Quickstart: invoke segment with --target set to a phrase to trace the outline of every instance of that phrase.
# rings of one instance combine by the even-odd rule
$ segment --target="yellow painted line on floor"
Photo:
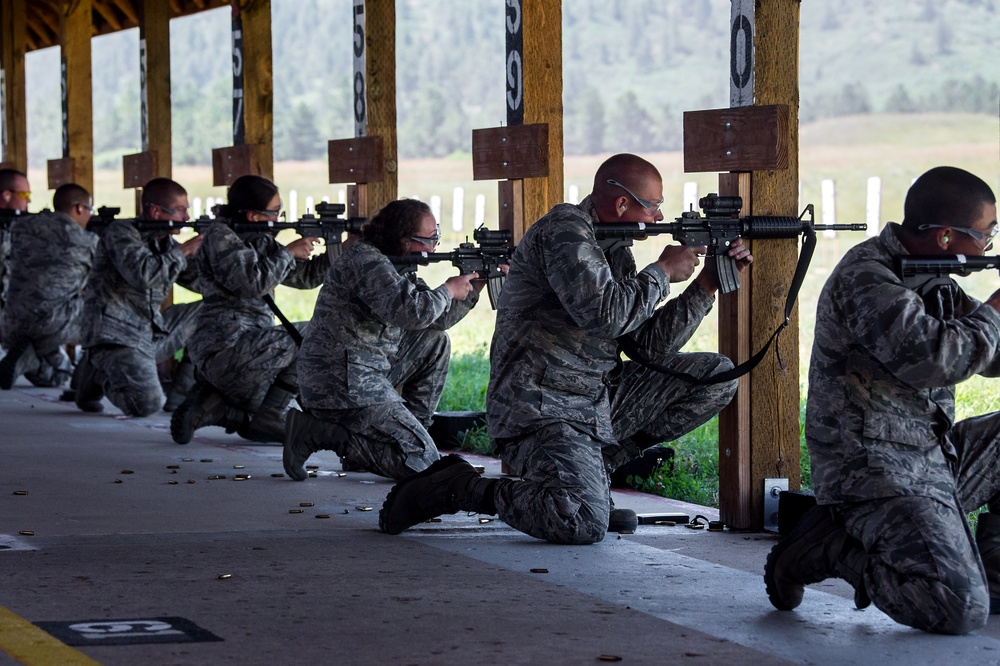
[[[28,666],[100,666],[98,662],[79,651],[63,643],[44,631],[4,607],[0,606],[0,649],[16,660]]]

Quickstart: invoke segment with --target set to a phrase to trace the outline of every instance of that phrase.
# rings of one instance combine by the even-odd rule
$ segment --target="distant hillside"
[[[594,154],[610,150],[661,151],[680,148],[682,111],[728,106],[729,0],[566,0],[563,15],[565,144],[566,154]],[[996,115],[1000,101],[1000,77],[995,40],[1000,31],[1000,0],[853,0],[849,2],[804,2],[801,6],[800,69],[801,123],[832,116],[890,112],[958,111]],[[469,149],[472,129],[504,123],[504,3],[500,0],[397,0],[399,145],[401,157],[440,156]],[[327,139],[351,136],[351,0],[272,0],[274,23],[276,159],[308,159],[323,155]],[[221,9],[173,21],[171,33],[175,161],[180,164],[208,163],[211,148],[231,143],[231,78],[229,10]],[[100,164],[119,165],[120,155],[139,149],[137,30],[94,39],[95,144]],[[50,48],[28,57],[29,159],[36,166],[59,154],[58,53]]]

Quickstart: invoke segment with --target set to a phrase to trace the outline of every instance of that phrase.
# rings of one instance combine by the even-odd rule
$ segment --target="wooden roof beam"
[[[112,6],[106,3],[98,2],[94,2],[94,11],[101,16],[111,30],[103,30],[97,29],[96,32],[102,33],[119,31],[123,29],[122,23]],[[95,20],[94,24],[96,28],[98,24]]]
[[[128,23],[128,27],[136,27],[139,23],[139,14],[136,8],[135,3],[131,0],[113,0],[115,6],[122,15],[126,17]]]

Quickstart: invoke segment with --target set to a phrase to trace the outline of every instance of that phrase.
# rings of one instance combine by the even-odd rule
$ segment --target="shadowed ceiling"
[[[26,47],[28,51],[59,45],[60,23],[61,14],[72,9],[80,0],[27,0],[26,5],[26,22],[27,42]],[[93,0],[93,35],[97,36],[138,27],[142,0]],[[229,0],[169,0],[170,18],[175,18],[230,5]]]

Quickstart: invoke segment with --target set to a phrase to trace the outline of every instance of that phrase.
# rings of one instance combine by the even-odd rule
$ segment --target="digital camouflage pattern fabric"
[[[1000,414],[995,413],[955,422],[955,384],[975,375],[1000,376],[1000,314],[966,294],[953,279],[922,294],[904,283],[893,271],[893,256],[908,253],[895,235],[896,224],[888,224],[879,235],[852,248],[834,270],[820,295],[810,369],[805,433],[811,458],[814,489],[819,503],[833,505],[850,533],[863,543],[868,553],[864,582],[874,603],[897,621],[929,631],[961,634],[985,623],[989,603],[984,572],[964,514],[987,504],[996,510],[1000,480],[995,473],[1000,460]]]
[[[605,255],[592,230],[597,217],[589,198],[577,205],[560,204],[529,228],[515,250],[500,300],[491,350],[491,374],[487,397],[487,428],[505,460],[525,481],[500,485],[496,504],[501,519],[524,532],[558,543],[591,543],[604,538],[610,501],[608,471],[639,455],[644,448],[675,438],[708,420],[733,398],[736,381],[706,386],[694,386],[620,358],[618,339],[628,335],[654,363],[703,376],[732,368],[730,360],[718,354],[689,354],[679,352],[711,309],[715,299],[694,281],[681,295],[661,305],[669,293],[669,278],[655,263],[637,272],[632,252],[622,246]]]
[[[80,342],[83,305],[83,290],[92,267],[98,239],[96,235],[84,230],[65,213],[46,212],[35,215],[15,218],[10,230],[11,259],[10,276],[6,305],[0,317],[0,339],[7,350],[21,344],[32,344],[37,360],[37,365],[24,373],[36,386],[59,386],[66,383],[72,373],[72,366],[62,347],[70,343]]]
[[[198,287],[188,262],[178,243],[170,236],[160,238],[139,232],[131,220],[117,220],[108,225],[102,233],[85,295],[83,334],[83,346],[90,351],[90,361],[101,374],[108,399],[126,414],[144,416],[159,410],[165,401],[156,366],[183,347],[193,331],[199,303],[175,304],[161,311],[163,303],[175,282],[195,291]]]
[[[365,241],[357,241],[331,267],[317,301],[314,316],[298,361],[302,406],[318,417],[339,423],[349,431],[348,459],[397,480],[425,468],[440,457],[427,431],[437,406],[447,377],[450,355],[450,340],[445,330],[456,324],[477,304],[479,295],[475,290],[463,301],[453,301],[445,285],[432,289],[412,271],[402,274],[378,249]]]
[[[267,390],[279,374],[289,387],[296,387],[295,361],[299,346],[282,325],[275,326],[274,315],[263,296],[273,296],[274,288],[280,284],[299,289],[309,289],[320,286],[333,254],[325,253],[308,260],[298,260],[270,233],[238,234],[222,221],[218,221],[207,230],[197,257],[203,300],[196,331],[187,347],[199,374],[223,394],[229,402],[252,412],[260,405]],[[297,324],[298,329],[305,330],[305,324]]]

